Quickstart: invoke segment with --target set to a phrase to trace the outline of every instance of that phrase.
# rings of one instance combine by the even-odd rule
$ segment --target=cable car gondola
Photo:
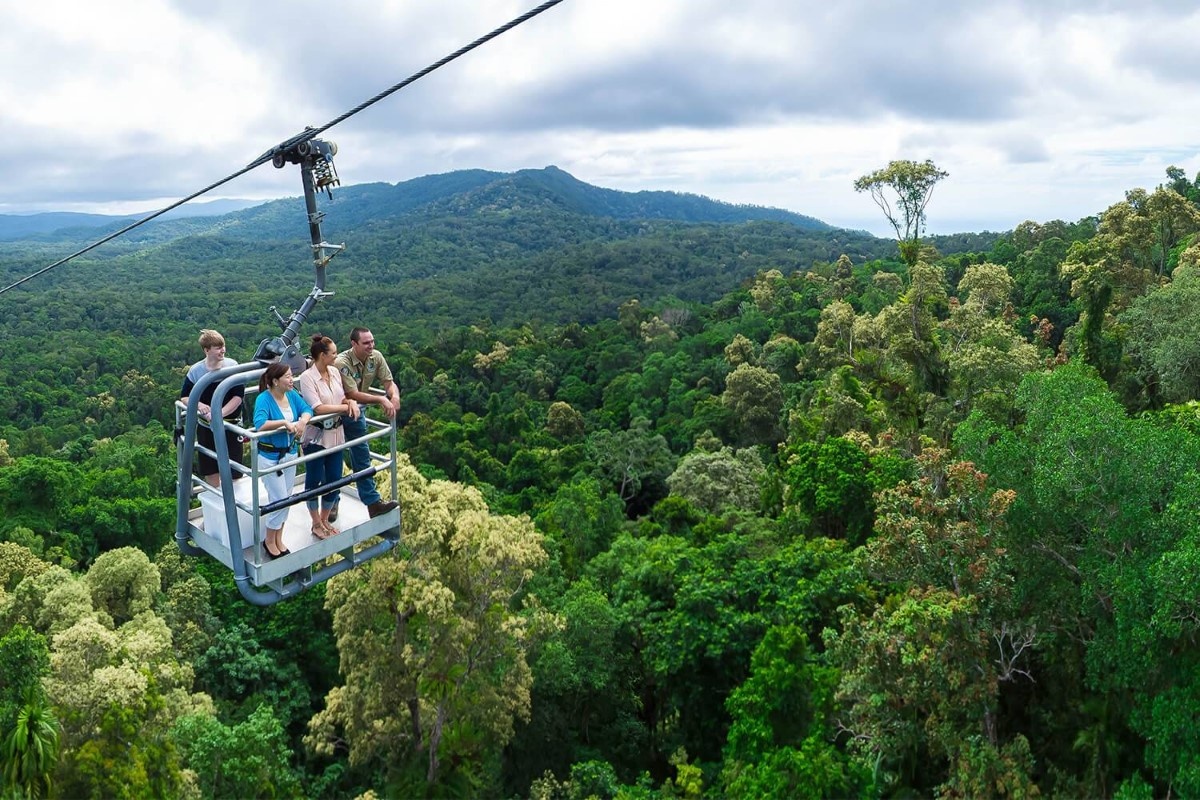
[[[256,459],[247,467],[230,459],[225,434],[227,425],[253,445],[263,434],[215,416],[210,422],[199,419],[198,406],[205,389],[216,382],[211,402],[220,408],[233,388],[245,385],[247,394],[254,392],[259,377],[271,363],[284,362],[297,374],[307,366],[295,343],[301,327],[317,302],[333,293],[324,290],[327,263],[345,247],[325,242],[321,232],[322,213],[317,206],[317,193],[339,184],[332,158],[338,151],[334,143],[301,135],[264,154],[278,169],[291,162],[300,165],[316,274],[314,289],[286,321],[276,313],[283,334],[261,341],[252,362],[212,371],[201,377],[187,399],[176,403],[177,455],[177,514],[175,538],[184,555],[211,555],[232,571],[239,593],[256,606],[274,604],[393,549],[400,539],[400,508],[395,508],[372,519],[350,484],[385,471],[390,475],[392,498],[396,497],[397,434],[394,419],[387,423],[367,419],[367,435],[331,449],[341,452],[358,443],[387,437],[390,455],[372,453],[370,466],[310,492],[303,490],[303,475],[296,478],[300,491],[276,503],[267,503]],[[263,515],[340,487],[343,491],[338,513],[342,531],[323,540],[313,537],[304,519],[291,515],[282,535],[290,553],[274,558],[266,554]],[[192,472],[193,458],[198,449],[216,459],[220,477],[219,487],[213,487]],[[196,433],[198,424],[211,426],[215,451],[197,444]],[[329,454],[324,450],[320,455],[287,457],[280,465],[300,464]],[[315,423],[337,415],[322,415],[314,418]],[[193,498],[199,498],[199,507],[193,508]]]

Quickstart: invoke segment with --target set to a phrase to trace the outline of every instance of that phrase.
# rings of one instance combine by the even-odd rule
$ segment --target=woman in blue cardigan
[[[254,411],[254,426],[257,431],[277,431],[273,435],[260,438],[257,442],[257,465],[267,491],[269,504],[290,497],[296,474],[295,463],[279,471],[276,465],[294,455],[299,440],[314,410],[293,387],[292,370],[286,364],[272,363],[261,376]],[[290,510],[290,505],[265,516],[266,529],[265,546],[268,555],[273,558],[290,553],[282,540],[282,531]]]

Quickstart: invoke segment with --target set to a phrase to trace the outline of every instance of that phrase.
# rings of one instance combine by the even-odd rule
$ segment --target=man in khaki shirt
[[[375,341],[370,329],[355,326],[350,335],[351,349],[339,353],[333,364],[341,376],[346,397],[354,400],[362,406],[369,404],[381,406],[389,419],[394,419],[400,405],[399,390],[383,355],[375,350]],[[397,501],[382,501],[373,476],[356,481],[359,499],[366,505],[370,517],[374,518],[397,507]],[[367,469],[371,463],[368,442],[362,442],[349,448],[352,471]],[[359,438],[367,434],[365,410],[356,420],[343,415],[342,422],[347,440]],[[386,392],[384,397],[368,391],[377,384]],[[333,506],[329,517],[331,522],[337,519],[337,507]]]

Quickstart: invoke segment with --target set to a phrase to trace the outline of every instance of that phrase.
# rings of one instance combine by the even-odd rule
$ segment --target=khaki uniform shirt
[[[352,390],[366,393],[378,382],[383,386],[394,379],[383,355],[378,351],[373,351],[366,361],[359,361],[355,358],[352,350],[347,350],[338,354],[333,364],[341,375],[345,393],[349,395]]]

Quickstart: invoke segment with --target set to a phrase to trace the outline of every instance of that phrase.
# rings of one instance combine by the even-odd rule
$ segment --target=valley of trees
[[[239,361],[273,332],[265,308],[295,306],[309,285],[302,209],[270,205],[211,221],[176,220],[0,300],[0,797],[370,798],[375,797],[613,798],[1200,797],[1200,501],[1200,183],[1173,167],[1155,190],[1133,190],[1092,219],[1024,223],[1009,233],[924,237],[925,202],[943,174],[930,163],[897,162],[859,181],[872,196],[909,192],[894,221],[899,242],[774,217],[697,218],[702,204],[595,196],[553,172],[511,180],[467,172],[405,201],[365,190],[331,240],[352,242],[331,268],[329,297],[306,326],[344,345],[351,325],[370,326],[401,387],[403,541],[397,551],[275,607],[248,606],[218,563],[181,557],[173,540],[175,459],[169,411],[202,326],[221,329]],[[70,248],[75,232],[21,241],[0,262],[6,284]]]

